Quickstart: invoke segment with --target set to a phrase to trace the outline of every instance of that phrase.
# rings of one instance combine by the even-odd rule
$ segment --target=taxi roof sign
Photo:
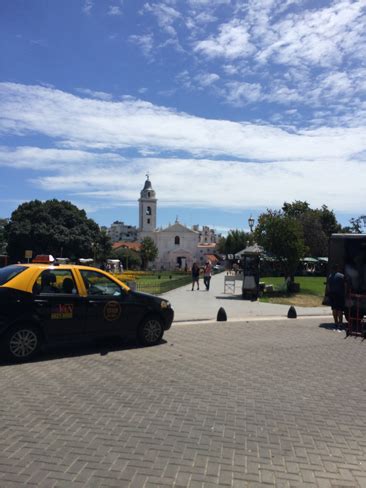
[[[52,263],[55,261],[54,257],[51,255],[37,255],[32,261],[32,263],[43,263],[47,264]]]

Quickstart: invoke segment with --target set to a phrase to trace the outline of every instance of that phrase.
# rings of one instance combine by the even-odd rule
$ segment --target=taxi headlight
[[[161,301],[161,305],[160,303],[162,309],[170,308],[171,305],[169,301],[166,301],[165,300]]]

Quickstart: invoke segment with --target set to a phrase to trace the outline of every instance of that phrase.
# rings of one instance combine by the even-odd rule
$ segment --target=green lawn
[[[324,295],[326,277],[295,276],[295,282],[300,284],[300,293],[287,294],[285,283],[283,277],[261,277],[260,281],[274,286],[274,293],[265,294],[259,299],[264,302],[294,305],[308,307],[320,306]]]
[[[136,282],[137,290],[140,291],[157,295],[185,285],[191,282],[191,277],[190,273],[186,273],[164,272],[160,273],[156,272],[145,276],[140,277]]]
[[[295,282],[300,284],[300,293],[305,294],[319,296],[323,297],[324,295],[325,284],[326,279],[325,277],[295,276]],[[275,290],[280,291],[285,291],[285,283],[283,277],[261,277],[260,281],[265,283],[274,285]]]
[[[325,283],[325,277],[299,276],[295,278],[295,282],[300,284],[300,292],[295,294],[287,294],[284,277],[261,277],[260,281],[274,286],[274,292],[264,294],[259,301],[274,303],[302,306],[320,306],[324,295]],[[157,272],[139,277],[136,281],[136,290],[158,295],[187,284],[191,282],[191,277],[190,273],[164,272]]]

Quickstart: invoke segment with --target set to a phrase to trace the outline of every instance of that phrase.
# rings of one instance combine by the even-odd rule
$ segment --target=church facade
[[[201,230],[196,226],[191,229],[180,223],[177,218],[175,223],[163,229],[157,229],[157,200],[156,195],[148,175],[144,185],[140,193],[139,204],[139,220],[138,239],[141,240],[146,237],[150,237],[158,248],[159,254],[157,259],[152,265],[157,269],[174,269],[178,268],[183,269],[190,268],[195,261],[199,264],[203,264],[208,259],[215,259],[213,255],[216,247],[216,240],[217,236],[213,230],[205,227]]]

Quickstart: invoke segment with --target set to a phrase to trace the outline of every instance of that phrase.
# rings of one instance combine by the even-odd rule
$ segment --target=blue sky
[[[84,209],[101,225],[108,225],[117,219],[133,225],[138,224],[137,201],[148,171],[158,198],[158,226],[164,226],[178,218],[185,225],[208,224],[223,232],[231,228],[248,229],[247,219],[251,213],[255,217],[267,208],[280,208],[284,201],[307,200],[313,208],[327,204],[345,225],[350,217],[366,214],[366,0],[315,1],[311,0],[61,0],[0,0],[0,216],[7,217],[23,201],[52,198],[67,199]]]

